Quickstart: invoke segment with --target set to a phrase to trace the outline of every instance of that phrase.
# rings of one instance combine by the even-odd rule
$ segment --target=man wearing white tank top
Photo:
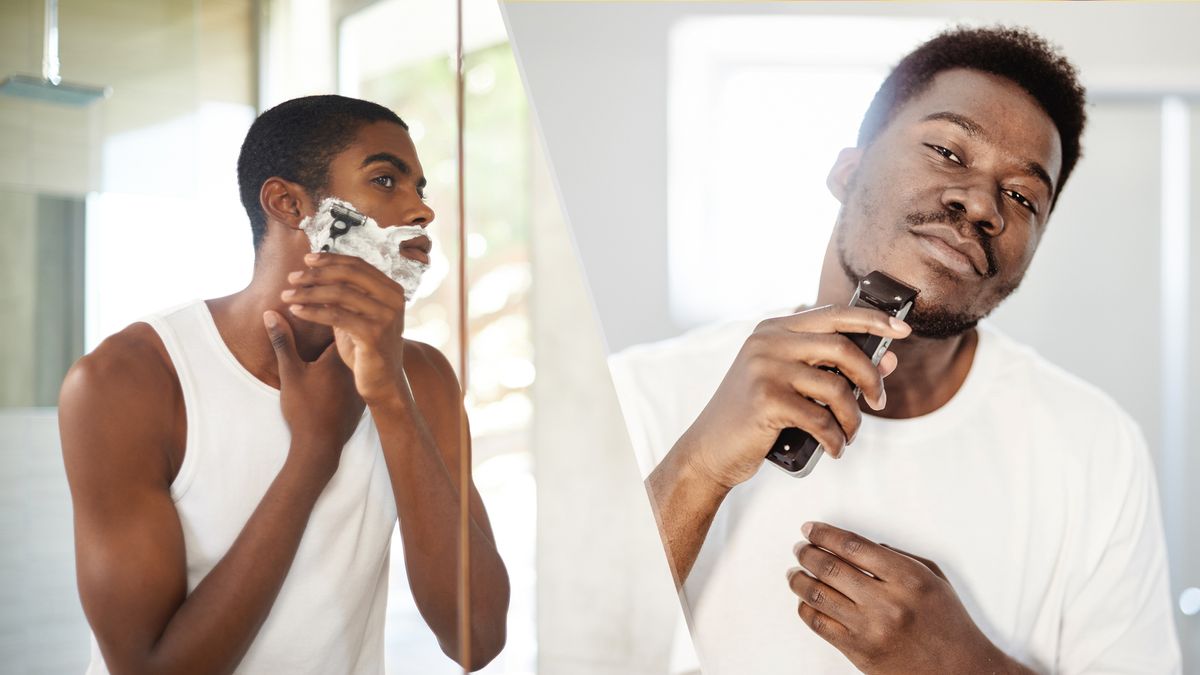
[[[89,673],[383,673],[383,630],[390,538],[398,517],[413,599],[447,655],[458,661],[457,598],[460,424],[465,414],[456,377],[445,356],[426,344],[404,340],[405,288],[362,259],[329,253],[313,254],[303,224],[326,196],[341,198],[383,226],[428,226],[435,216],[422,197],[425,178],[407,127],[393,112],[375,104],[337,96],[313,96],[286,102],[262,114],[249,130],[238,161],[239,187],[252,227],[257,258],[250,286],[229,297],[191,303],[148,317],[105,340],[70,370],[60,395],[60,429],[74,508],[78,585],[95,644]],[[483,505],[473,485],[470,492],[471,639],[467,669],[483,667],[504,645],[509,585]],[[401,243],[400,256],[428,263],[429,238],[422,236]]]

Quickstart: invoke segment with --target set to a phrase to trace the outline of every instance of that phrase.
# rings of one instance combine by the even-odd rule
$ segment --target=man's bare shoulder
[[[134,323],[103,341],[95,349],[79,359],[69,371],[64,381],[60,396],[60,406],[94,399],[115,398],[122,401],[136,400],[152,407],[174,388],[176,377],[160,338],[147,323]]]
[[[143,458],[146,442],[161,448],[174,439],[175,419],[181,398],[177,377],[161,340],[152,327],[144,323],[135,323],[108,338],[74,364],[64,379],[59,398],[59,414],[64,456],[69,464],[86,462],[101,452],[105,461],[113,461],[127,455]]]
[[[404,343],[405,362],[404,366],[415,395],[419,398],[431,397],[435,401],[447,404],[452,402],[457,406],[460,402],[461,397],[457,374],[447,358],[441,351],[429,344],[406,339]]]

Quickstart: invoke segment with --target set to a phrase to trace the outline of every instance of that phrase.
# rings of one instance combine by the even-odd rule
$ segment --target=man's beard
[[[914,336],[932,339],[944,339],[961,335],[972,329],[995,308],[998,304],[1018,287],[1021,277],[996,289],[994,300],[986,310],[973,312],[965,310],[953,310],[945,306],[933,305],[923,301],[919,294],[905,320],[911,326]],[[849,263],[845,241],[844,211],[839,217],[836,239],[836,247],[840,266],[850,281],[856,284],[873,270],[855,270]],[[911,225],[935,222],[944,222],[959,227],[966,218],[960,211],[947,210],[942,212],[912,213],[906,216],[905,221]],[[986,277],[995,277],[999,272],[993,246],[988,236],[978,231],[978,227],[974,226],[976,240],[984,251],[988,266]]]

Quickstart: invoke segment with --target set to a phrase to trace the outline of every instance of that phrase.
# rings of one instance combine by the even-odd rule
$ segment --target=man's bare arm
[[[157,338],[146,325],[137,325],[110,339],[71,368],[60,396],[60,426],[65,462],[74,505],[78,582],[83,606],[111,673],[226,673],[235,670],[265,620],[290,567],[313,505],[331,474],[328,463],[313,460],[331,454],[326,440],[294,438],[289,458],[229,551],[191,594],[187,593],[186,559],[181,525],[169,490],[173,474],[167,459],[176,415],[173,376],[155,345]]]
[[[861,412],[851,386],[859,386],[872,408],[881,409],[886,401],[882,379],[897,366],[896,355],[890,351],[876,367],[843,333],[867,333],[897,339],[909,336],[909,326],[877,310],[827,306],[761,322],[745,343],[708,404],[646,481],[677,584],[681,586],[687,579],[722,501],[733,487],[749,479],[761,468],[766,453],[782,429],[796,426],[812,434],[832,457],[839,458],[861,425]],[[837,367],[842,376],[821,368],[822,364]]]
[[[457,617],[458,598],[459,444],[470,442],[468,432],[464,439],[462,399],[453,369],[436,348],[403,339],[406,300],[402,286],[359,258],[324,252],[304,257],[308,268],[288,275],[292,287],[280,293],[292,314],[304,320],[333,327],[338,353],[354,373],[357,391],[369,407],[380,436],[396,502],[410,582],[416,604],[447,655],[458,661],[461,655]],[[469,662],[459,664],[474,670],[489,662],[504,646],[509,587],[504,565],[497,552],[481,500],[472,485],[470,489],[470,539],[472,639]]]
[[[458,632],[458,560],[460,415],[465,415],[454,371],[444,357],[431,346],[410,342],[406,347],[406,363],[415,397],[372,406],[395,496],[409,580],[418,609],[439,638],[439,642],[447,655],[458,660],[460,646]],[[471,642],[471,664],[461,664],[472,670],[482,667],[499,653],[506,641],[505,624],[510,591],[506,568],[498,553],[485,507],[472,481],[470,488]],[[470,443],[469,430],[462,442]]]
[[[677,587],[681,587],[686,580],[707,536],[715,515],[729,490],[708,478],[689,463],[688,437],[686,433],[646,479],[645,484],[650,495],[661,538],[665,547]]]

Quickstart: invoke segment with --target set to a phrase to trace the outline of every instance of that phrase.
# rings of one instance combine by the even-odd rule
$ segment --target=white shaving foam
[[[321,202],[315,214],[302,220],[299,227],[308,235],[312,252],[319,252],[328,245],[330,252],[359,257],[384,273],[402,286],[407,302],[412,300],[419,286],[422,275],[429,268],[429,264],[413,260],[400,254],[400,243],[421,236],[429,236],[421,226],[397,226],[381,228],[375,220],[365,215],[348,202],[330,196]],[[330,210],[336,205],[354,211],[366,217],[365,224],[350,227],[348,232],[335,238],[331,237],[331,230],[336,219]]]

